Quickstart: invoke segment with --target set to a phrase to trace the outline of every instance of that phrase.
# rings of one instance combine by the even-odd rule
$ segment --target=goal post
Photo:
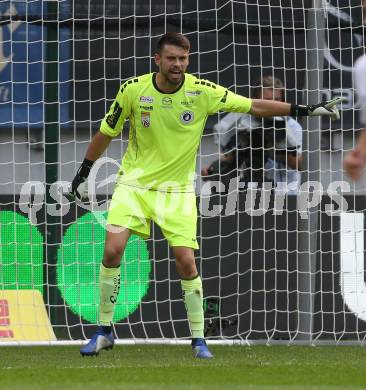
[[[128,142],[129,123],[125,125],[122,135],[113,139],[101,163],[94,184],[97,200],[93,207],[78,207],[63,196],[85,155],[86,149],[123,81],[141,74],[156,71],[153,55],[158,38],[167,31],[181,31],[191,40],[189,72],[243,95],[264,98],[263,80],[272,80],[273,97],[300,104],[310,104],[340,96],[348,97],[341,107],[341,120],[333,122],[308,118],[300,123],[282,117],[268,122],[245,116],[228,116],[221,112],[208,118],[198,152],[196,189],[199,214],[197,264],[203,281],[206,334],[211,342],[232,344],[281,343],[362,343],[366,332],[363,242],[366,178],[355,184],[350,183],[342,171],[342,158],[354,145],[361,126],[352,81],[352,65],[365,51],[361,5],[358,0],[269,1],[265,0],[188,0],[177,2],[135,0],[130,2],[66,0],[21,2],[9,0],[0,4],[0,220],[0,345],[82,343],[97,329],[99,265],[103,255],[107,201],[113,193],[115,175]],[[121,266],[121,287],[114,318],[114,329],[120,343],[188,343],[190,333],[173,256],[158,226],[154,223],[148,240],[133,235],[130,239]],[[302,171],[291,171],[290,159],[302,157]],[[231,158],[231,165],[218,161],[223,153]],[[209,166],[212,171],[209,177],[201,172]]]
[[[315,280],[317,257],[319,210],[319,204],[310,210],[308,219],[299,221],[299,260],[298,264],[299,272],[299,331],[298,338],[313,342],[313,318],[315,290]],[[305,78],[306,91],[304,97],[308,104],[315,104],[321,100],[321,93],[323,82],[323,73],[325,36],[325,11],[323,7],[324,2],[320,0],[313,0],[312,8],[308,10],[307,15],[306,45],[307,51],[307,68]],[[305,185],[310,182],[320,182],[321,154],[319,146],[321,138],[321,120],[317,118],[307,118],[303,132],[303,163],[306,169],[302,174],[302,184],[305,184],[304,190],[309,196],[311,189],[314,196],[318,196],[315,189]]]

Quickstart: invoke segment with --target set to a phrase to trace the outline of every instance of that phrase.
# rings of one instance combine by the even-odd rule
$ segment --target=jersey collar
[[[174,94],[180,90],[184,84],[185,82],[185,74],[183,74],[183,80],[178,89],[170,93],[167,93],[160,90],[156,82],[156,78],[157,74],[155,73],[153,73],[152,78],[153,85],[155,89],[159,92],[163,94]]]

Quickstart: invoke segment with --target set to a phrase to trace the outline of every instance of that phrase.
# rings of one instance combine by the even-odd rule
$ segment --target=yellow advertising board
[[[47,341],[56,340],[52,327],[49,320],[41,293],[37,290],[0,290],[0,342],[11,341]]]

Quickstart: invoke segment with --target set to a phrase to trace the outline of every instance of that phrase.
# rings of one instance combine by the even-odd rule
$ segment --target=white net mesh
[[[0,8],[0,301],[0,341],[52,339],[52,331],[36,319],[30,336],[23,317],[14,315],[15,310],[28,313],[29,307],[42,308],[42,297],[54,332],[59,340],[72,340],[87,337],[95,330],[98,308],[98,276],[105,234],[100,222],[106,216],[103,207],[90,212],[61,197],[85,156],[86,148],[124,80],[156,70],[152,57],[158,38],[167,31],[180,31],[191,40],[190,73],[220,84],[242,95],[264,98],[263,80],[272,80],[272,97],[304,105],[341,95],[347,98],[339,121],[313,120],[296,121],[282,118],[267,123],[245,116],[230,117],[220,113],[208,119],[197,158],[200,250],[197,259],[204,288],[207,335],[214,338],[277,340],[363,340],[365,332],[364,311],[363,219],[365,179],[350,185],[342,170],[342,161],[345,151],[352,149],[360,126],[352,82],[352,64],[364,51],[361,1],[345,0],[317,1],[292,0],[198,1],[64,1],[0,1]],[[118,338],[188,338],[189,330],[174,260],[158,227],[154,225],[151,238],[145,241],[135,236],[131,237],[122,265],[121,289],[114,318]],[[113,140],[106,153],[110,160],[99,173],[98,199],[102,202],[113,194],[113,184],[110,179],[127,145],[128,123],[123,135]],[[326,205],[333,204],[335,212],[345,208],[347,202],[348,214],[330,213]],[[293,184],[286,196],[280,183]],[[295,167],[302,155],[302,175]],[[23,291],[34,292],[25,301]]]

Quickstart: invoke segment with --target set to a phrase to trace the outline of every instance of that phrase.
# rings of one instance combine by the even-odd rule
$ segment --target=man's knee
[[[117,234],[108,230],[106,236],[104,251],[103,264],[108,267],[118,267],[121,261],[122,256],[128,241],[130,234],[129,229],[125,229]]]
[[[120,264],[121,258],[123,254],[124,248],[122,245],[115,244],[113,245],[106,245],[104,251],[103,264],[106,266],[117,266]]]
[[[180,271],[180,276],[188,279],[191,278],[195,277],[197,275],[197,271],[194,256],[188,255],[183,255],[185,256],[181,256],[176,259],[179,271]]]

